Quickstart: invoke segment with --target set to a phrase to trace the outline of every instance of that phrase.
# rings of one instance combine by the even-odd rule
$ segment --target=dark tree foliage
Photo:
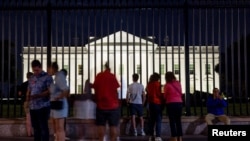
[[[232,45],[227,47],[226,51],[221,53],[221,57],[220,64],[215,65],[215,72],[216,72],[220,75],[221,81],[221,83],[220,81],[222,91],[226,91],[227,90],[229,95],[242,96],[246,96],[246,87],[249,86],[249,80],[250,74],[249,76],[250,59],[250,55],[249,57],[250,51],[250,34],[245,37],[243,37],[239,40],[238,41],[233,43]]]
[[[14,87],[16,78],[15,77],[16,75],[14,74],[18,73],[16,70],[15,66],[16,59],[15,61],[16,56],[15,51],[15,43],[12,42],[8,40],[3,40],[1,41],[0,42],[0,96],[3,97],[13,97],[15,89]]]

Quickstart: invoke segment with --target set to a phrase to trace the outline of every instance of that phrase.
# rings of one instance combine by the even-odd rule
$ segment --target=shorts
[[[119,108],[111,110],[102,110],[97,108],[96,111],[96,125],[103,126],[107,125],[106,124],[107,122],[109,126],[118,126],[120,119],[120,112]]]
[[[129,107],[130,109],[130,115],[136,115],[136,114],[140,117],[144,116],[143,115],[143,105],[141,104],[136,104],[130,103]]]

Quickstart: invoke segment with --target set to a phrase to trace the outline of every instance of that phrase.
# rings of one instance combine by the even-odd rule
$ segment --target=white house
[[[71,93],[83,93],[84,84],[85,80],[89,78],[92,83],[96,74],[102,70],[106,61],[109,61],[111,66],[111,71],[116,74],[117,78],[121,84],[122,91],[119,96],[125,98],[127,85],[132,84],[132,74],[136,73],[140,74],[140,82],[146,87],[149,76],[154,72],[158,72],[162,77],[161,81],[162,85],[165,83],[164,77],[165,71],[173,71],[182,84],[183,93],[185,93],[185,58],[184,46],[160,46],[153,42],[153,40],[149,38],[142,38],[123,31],[119,31],[99,39],[92,38],[88,43],[82,46],[52,46],[52,61],[57,61],[60,68],[64,68],[68,70],[69,74],[68,77]],[[190,78],[190,91],[192,94],[195,90],[199,90],[211,92],[213,87],[219,87],[219,76],[213,70],[214,66],[219,63],[219,46],[189,46],[190,62],[189,66]],[[31,71],[30,62],[35,58],[43,62],[43,70],[46,70],[47,48],[38,46],[36,47],[25,46],[23,49],[23,70],[24,78],[27,71]]]

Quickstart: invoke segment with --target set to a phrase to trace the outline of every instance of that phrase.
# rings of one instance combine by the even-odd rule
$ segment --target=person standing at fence
[[[65,80],[67,78],[68,72],[66,69],[62,69],[59,71],[62,71],[65,76]],[[64,126],[65,134],[66,132],[66,126],[67,122],[66,124],[67,117],[65,117]],[[65,140],[70,140],[70,138],[65,135]],[[68,100],[70,93],[70,91],[67,96],[67,101],[70,101]]]
[[[216,118],[220,121],[224,123],[225,125],[229,125],[230,123],[230,118],[224,113],[224,109],[227,105],[226,101],[222,95],[220,95],[220,92],[218,88],[214,88],[213,90],[213,94],[212,95],[208,97],[207,104],[207,109],[208,113],[205,117],[205,120],[208,125],[212,125],[213,124],[212,120],[214,120]]]
[[[161,85],[159,81],[160,79],[160,75],[157,73],[155,73],[151,75],[149,83],[148,83],[146,88],[147,96],[147,101],[149,105],[149,132],[150,138],[149,136],[149,141],[153,141],[154,137],[154,128],[155,130],[155,141],[162,141],[161,137],[161,133],[162,115],[162,99],[163,97],[161,93]]]
[[[32,69],[34,74],[29,80],[28,90],[26,100],[29,104],[31,120],[32,125],[34,133],[34,141],[49,141],[49,132],[48,123],[50,111],[49,89],[50,85],[54,82],[53,81],[52,77],[42,70],[42,64],[37,60],[33,60],[31,64]]]
[[[145,102],[146,96],[145,98],[144,86],[142,84],[138,83],[139,76],[138,74],[134,74],[132,75],[133,79],[133,83],[129,85],[127,92],[127,96],[126,98],[127,102],[129,105],[130,112],[134,136],[137,136],[136,119],[136,115],[137,113],[140,119],[141,130],[140,134],[143,136],[145,136],[144,127],[143,110],[143,106]]]
[[[120,117],[119,103],[118,94],[118,89],[120,86],[114,74],[113,75],[110,71],[109,62],[105,63],[105,70],[102,72],[98,73],[96,77],[92,86],[93,89],[94,87],[95,93],[95,100],[97,108],[96,109],[96,124],[98,127],[98,133],[99,141],[103,141],[106,131],[106,121],[109,125],[110,141],[116,141],[118,136],[118,128]]]
[[[167,72],[165,75],[166,85],[165,83],[164,90],[164,97],[166,105],[166,107],[169,119],[171,134],[171,136],[170,141],[182,141],[182,137],[183,133],[182,130],[182,125],[181,121],[183,101],[182,100],[182,90],[180,82],[176,80],[176,78],[173,72]]]
[[[30,115],[29,104],[30,103],[26,102],[26,96],[28,87],[28,83],[30,78],[33,74],[32,72],[27,72],[26,75],[27,80],[20,85],[18,92],[18,94],[21,98],[24,109],[25,115],[26,128],[27,136],[32,136],[32,129]]]
[[[60,102],[62,106],[55,108],[51,104],[51,111],[50,116],[51,116],[54,129],[55,136],[55,140],[58,141],[65,141],[65,119],[68,115],[68,103],[67,99],[69,91],[69,87],[67,85],[66,76],[64,71],[58,71],[59,69],[57,62],[53,62],[49,68],[50,71],[49,71],[51,75],[55,75],[54,82],[54,83],[50,85],[50,98],[51,102],[59,101]]]

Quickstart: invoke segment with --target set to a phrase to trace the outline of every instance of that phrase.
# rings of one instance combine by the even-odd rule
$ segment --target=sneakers
[[[66,141],[71,139],[69,137],[65,137],[65,139]],[[54,136],[55,141],[57,141],[57,138],[55,133]]]
[[[157,137],[156,136],[155,141],[162,141],[161,137]]]
[[[53,134],[54,138],[54,141],[57,141],[57,137],[56,134]]]
[[[142,129],[141,134],[141,136],[145,136],[146,135],[144,131]]]
[[[133,134],[135,136],[137,136],[137,131],[135,130]]]
[[[69,137],[65,137],[65,139],[66,141],[71,139]]]

